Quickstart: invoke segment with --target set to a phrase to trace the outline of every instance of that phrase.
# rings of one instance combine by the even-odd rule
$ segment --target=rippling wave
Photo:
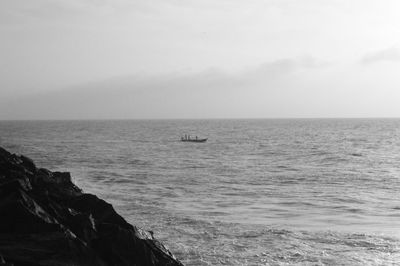
[[[54,170],[71,171],[75,182],[86,191],[95,193],[111,202],[130,222],[152,231],[187,265],[398,265],[400,261],[400,119],[319,119],[300,120],[193,120],[131,121],[0,121],[0,146],[30,156],[41,166]],[[198,135],[209,139],[205,144],[179,142],[182,134]]]

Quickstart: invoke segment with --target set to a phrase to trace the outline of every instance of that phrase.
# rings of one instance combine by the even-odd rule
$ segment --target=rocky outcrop
[[[25,156],[12,154],[0,147],[0,265],[26,266],[53,265],[105,265],[182,265],[152,234],[130,224],[114,210],[110,204],[92,194],[87,194],[73,184],[69,173],[53,172],[42,168],[38,169],[31,159]]]

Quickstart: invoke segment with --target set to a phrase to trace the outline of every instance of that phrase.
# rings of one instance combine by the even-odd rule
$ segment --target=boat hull
[[[202,143],[207,141],[207,137],[206,139],[181,139],[182,142],[193,142]]]

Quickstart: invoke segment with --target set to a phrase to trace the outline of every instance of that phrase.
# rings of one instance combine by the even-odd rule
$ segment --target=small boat
[[[181,137],[181,141],[184,142],[200,142],[198,143],[206,142],[207,140],[207,138],[198,138],[196,135],[196,138],[190,138],[190,136],[184,136],[186,137]]]

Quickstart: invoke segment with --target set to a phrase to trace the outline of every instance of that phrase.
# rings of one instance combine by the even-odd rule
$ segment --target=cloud
[[[321,69],[326,67],[330,65],[330,63],[322,61],[311,56],[302,56],[304,57],[286,58],[277,60],[264,63],[256,67],[243,72],[241,75],[243,79],[249,80],[254,79],[256,80],[260,78],[266,80],[274,79],[301,71],[306,70],[317,69]]]
[[[174,73],[163,75],[144,76],[139,75],[116,78],[84,85],[59,91],[53,91],[21,98],[0,104],[0,119],[78,119],[137,118],[167,118],[242,117],[254,116],[252,109],[276,108],[276,102],[281,102],[281,98],[288,99],[295,99],[301,85],[300,79],[305,75],[309,75],[308,70],[313,71],[320,66],[319,61],[313,58],[308,58],[290,58],[267,62],[258,66],[237,72],[225,72],[217,68],[188,74]]]
[[[361,63],[365,65],[381,62],[400,62],[400,50],[396,47],[392,47],[385,49],[366,54],[361,60]]]

